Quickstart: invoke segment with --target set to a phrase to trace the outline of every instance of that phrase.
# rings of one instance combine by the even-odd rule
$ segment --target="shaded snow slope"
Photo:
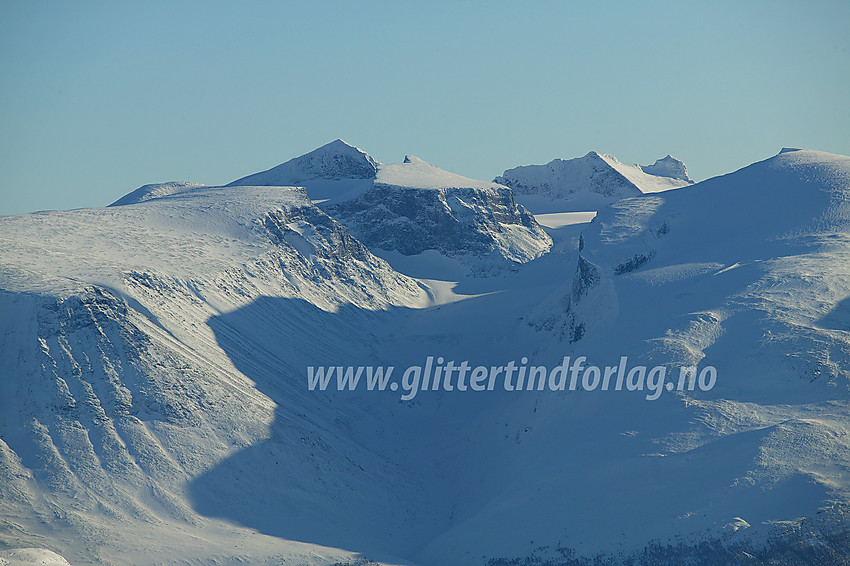
[[[544,165],[521,166],[507,170],[494,181],[512,187],[519,198],[536,212],[557,212],[553,210],[543,210],[546,201],[570,202],[572,206],[597,207],[624,198],[651,192],[657,192],[685,186],[692,183],[682,162],[670,156],[657,160],[654,165],[644,166],[623,164],[611,155],[592,151],[584,156],[568,160],[556,159]]]

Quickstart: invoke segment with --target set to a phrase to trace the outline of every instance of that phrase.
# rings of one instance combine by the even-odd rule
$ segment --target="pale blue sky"
[[[492,2],[86,2],[0,1],[0,214],[105,205],[142,184],[175,180],[224,183],[299,155],[339,137],[364,149],[380,161],[396,162],[411,153],[449,171],[488,180],[510,167],[582,155],[591,149],[615,154],[621,161],[647,163],[670,152],[685,161],[693,177],[702,180],[774,154],[785,144],[850,154],[850,2]]]

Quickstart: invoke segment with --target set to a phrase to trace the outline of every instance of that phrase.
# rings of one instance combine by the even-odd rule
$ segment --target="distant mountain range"
[[[637,564],[848,564],[850,550],[850,157],[793,148],[732,173],[694,184],[683,163],[668,155],[649,166],[625,165],[606,153],[509,169],[492,182],[467,179],[408,155],[400,164],[381,164],[357,147],[339,141],[221,187],[182,182],[145,185],[104,208],[0,216],[0,560],[66,560],[72,564],[259,564],[463,566]],[[473,391],[423,389],[411,400],[401,400],[405,367],[465,362],[486,368],[557,366],[567,358],[598,366],[662,367],[673,377],[683,365],[717,370],[711,388],[689,388],[641,379],[634,387]],[[307,367],[395,367],[394,390],[308,390]],[[570,221],[544,223],[553,214]]]
[[[596,208],[620,199],[682,187],[694,183],[689,177],[684,163],[669,155],[648,166],[622,164],[612,155],[591,151],[583,157],[565,160],[555,159],[544,165],[528,165],[507,170],[494,182],[510,186],[518,197],[530,206],[543,212],[555,210],[581,208]]]

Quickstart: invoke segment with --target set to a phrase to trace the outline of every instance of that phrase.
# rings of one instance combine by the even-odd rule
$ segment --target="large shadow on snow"
[[[848,297],[837,303],[835,307],[828,313],[821,318],[817,323],[822,328],[850,332],[850,297]]]
[[[447,359],[480,359],[481,363],[509,358],[514,326],[529,326],[522,321],[501,315],[505,302],[534,301],[525,288],[502,293],[491,293],[428,309],[392,308],[376,312],[345,304],[336,312],[325,311],[304,300],[263,297],[237,310],[208,319],[219,345],[239,371],[275,404],[268,438],[237,451],[190,483],[189,494],[194,508],[203,515],[227,519],[272,536],[358,552],[372,560],[390,561],[410,557],[445,529],[453,498],[465,489],[452,474],[457,463],[441,452],[441,445],[462,413],[467,419],[511,398],[505,392],[456,394],[420,392],[412,402],[401,401],[402,391],[367,392],[362,386],[353,392],[323,391],[308,391],[307,366],[395,365],[394,381],[399,381],[406,366],[422,364],[427,355],[445,355]],[[233,420],[252,415],[232,415]]]
[[[310,392],[306,385],[306,366],[394,364],[401,367],[432,352],[433,341],[418,345],[416,334],[397,341],[393,331],[412,321],[431,337],[450,322],[467,319],[482,311],[498,312],[499,304],[514,298],[509,294],[484,296],[458,303],[449,317],[439,308],[417,311],[400,307],[374,312],[347,305],[332,314],[300,299],[262,298],[238,310],[208,320],[220,346],[237,368],[276,404],[268,438],[237,451],[191,483],[188,490],[195,509],[203,515],[227,519],[272,536],[358,552],[372,560],[388,561],[411,557],[449,525],[451,494],[440,493],[449,485],[434,478],[441,458],[432,445],[423,445],[427,428],[439,426],[434,409],[421,410],[399,401],[399,392],[367,393]],[[657,523],[693,508],[731,505],[723,519],[750,510],[746,520],[783,516],[787,509],[767,507],[767,501],[788,502],[790,513],[824,500],[823,488],[799,478],[769,495],[754,487],[728,499],[728,482],[748,470],[764,439],[765,431],[734,435],[667,458],[646,458],[655,448],[651,440],[678,428],[695,416],[668,396],[652,404],[635,397],[601,394],[576,397],[576,404],[566,405],[551,446],[564,452],[583,446],[570,460],[569,469],[581,488],[562,487],[579,509],[608,509],[596,495],[609,492],[608,484],[622,487],[618,497],[637,508],[649,501],[660,502],[642,513]],[[449,395],[440,402],[461,405],[467,419],[495,397]],[[850,299],[844,300],[820,323],[843,330],[850,328]],[[495,349],[508,360],[513,356],[488,338],[499,332],[490,318],[481,322],[482,349]],[[581,520],[599,530],[610,529],[608,511],[597,518],[585,517]],[[571,526],[574,516],[552,512],[551,519]],[[380,349],[381,340],[389,336],[402,351]],[[621,436],[629,427],[642,429],[644,438]],[[611,461],[629,464],[606,475],[597,471],[611,469]],[[589,421],[600,443],[586,442]],[[691,488],[697,471],[701,490],[695,495]],[[514,396],[511,402],[528,403],[531,397]],[[511,466],[507,456],[499,465]],[[465,334],[473,329],[450,329]],[[543,434],[541,423],[535,434]]]
[[[461,411],[468,417],[498,401],[500,395],[446,395],[419,393],[412,403],[400,400],[403,391],[367,392],[308,391],[307,366],[395,365],[398,381],[406,366],[422,364],[427,355],[503,357],[511,342],[509,329],[525,322],[498,316],[507,301],[535,301],[526,288],[501,294],[497,279],[477,280],[470,291],[483,294],[456,303],[425,309],[393,308],[374,312],[348,304],[331,313],[301,299],[263,297],[235,311],[212,317],[207,321],[219,345],[239,371],[276,405],[269,438],[237,451],[189,484],[189,494],[194,508],[203,515],[227,519],[272,536],[358,552],[371,559],[385,561],[409,557],[444,530],[452,490],[464,489],[434,480],[454,464],[433,448],[440,443],[440,424]],[[554,288],[563,283],[558,277],[545,283]],[[495,318],[506,327],[493,328]],[[566,263],[567,274],[572,274],[572,264]],[[251,414],[232,417],[251,419]]]
[[[410,551],[411,507],[417,499],[411,470],[398,467],[396,456],[403,440],[398,430],[385,428],[385,423],[398,423],[392,413],[405,410],[396,392],[345,392],[308,390],[306,366],[383,364],[374,347],[378,336],[408,310],[367,311],[347,304],[337,312],[327,312],[303,300],[264,297],[238,310],[208,319],[218,342],[235,366],[276,404],[269,438],[234,453],[189,484],[189,493],[195,509],[203,515],[228,519],[272,536],[358,552],[374,560],[392,560]],[[252,415],[233,415],[250,420]]]
[[[308,391],[307,366],[395,365],[394,381],[399,381],[405,367],[422,363],[428,355],[441,354],[458,359],[472,349],[501,359],[505,354],[505,343],[493,344],[493,335],[509,333],[493,326],[493,318],[478,316],[483,312],[497,313],[506,296],[496,293],[470,298],[459,303],[426,309],[392,308],[376,312],[345,304],[336,312],[327,312],[302,299],[262,297],[240,309],[208,319],[218,344],[241,373],[255,383],[255,388],[274,402],[274,415],[268,438],[238,450],[189,484],[189,495],[194,509],[203,515],[226,519],[276,537],[357,552],[370,559],[389,562],[408,559],[446,528],[452,497],[465,488],[452,477],[454,462],[436,449],[461,412],[468,418],[506,400],[504,393],[442,395],[436,392],[420,392],[412,402],[401,401],[403,390],[367,392],[362,385],[355,391],[338,392],[333,381],[327,391]],[[505,320],[506,326],[525,325],[522,321]],[[231,419],[251,419],[253,415],[231,415]],[[450,477],[450,482],[438,480],[436,476]]]

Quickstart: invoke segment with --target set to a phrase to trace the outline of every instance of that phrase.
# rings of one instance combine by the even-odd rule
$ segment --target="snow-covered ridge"
[[[446,189],[457,188],[490,189],[500,188],[498,184],[492,182],[478,181],[440,169],[415,156],[406,155],[402,163],[380,165],[375,181],[376,184],[417,189]]]
[[[555,159],[544,165],[521,166],[507,170],[493,181],[512,187],[517,195],[540,197],[551,200],[587,202],[590,206],[597,206],[623,198],[685,186],[692,183],[682,162],[670,156],[657,160],[655,164],[644,166],[623,164],[612,155],[592,151],[584,156],[567,160]]]
[[[163,183],[147,184],[125,195],[108,206],[120,206],[139,203],[176,194],[181,192],[190,191],[204,186],[203,184],[183,181],[175,181]]]
[[[375,177],[379,164],[364,151],[341,140],[337,139],[317,149],[272,168],[266,171],[246,176],[228,184],[228,186],[278,186],[299,185],[307,181],[319,179],[335,180],[350,179],[370,179]]]
[[[259,186],[287,186],[296,185],[305,187],[311,199],[335,204],[356,197],[375,185],[387,185],[417,189],[476,188],[495,188],[498,184],[474,180],[440,169],[414,156],[405,156],[403,163],[387,164],[379,163],[364,151],[341,140],[336,140],[266,171],[254,174],[232,182],[228,186],[254,185]]]
[[[4,249],[0,285],[9,291],[22,286],[31,289],[38,281],[45,293],[93,284],[125,291],[127,273],[150,271],[164,273],[183,281],[206,280],[219,274],[285,256],[284,263],[303,267],[316,272],[311,278],[322,281],[322,264],[347,261],[350,269],[367,269],[388,276],[386,283],[417,295],[421,292],[410,280],[398,274],[349,235],[344,228],[314,205],[300,187],[206,187],[192,186],[190,191],[172,193],[128,206],[35,213],[0,218],[0,243]],[[331,304],[318,293],[315,298],[324,306]],[[379,290],[369,301],[384,294]]]
[[[479,181],[440,169],[415,156],[406,156],[401,164],[381,164],[359,149],[338,140],[265,172],[246,177],[231,184],[259,183],[263,185],[284,184],[302,184],[312,200],[322,202],[321,207],[350,229],[356,237],[372,248],[412,255],[432,250],[454,258],[461,258],[474,270],[482,273],[496,271],[507,265],[525,263],[547,252],[552,246],[551,239],[530,214],[515,202],[510,188],[493,182]]]

